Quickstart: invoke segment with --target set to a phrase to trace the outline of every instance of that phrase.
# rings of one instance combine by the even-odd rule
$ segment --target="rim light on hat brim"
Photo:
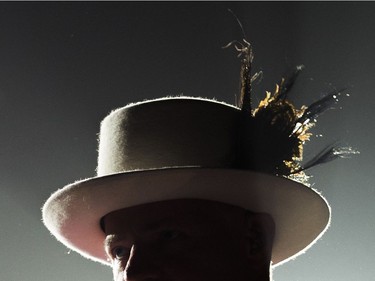
[[[102,217],[112,211],[128,207],[154,202],[178,199],[200,199],[216,201],[239,206],[254,212],[262,212],[269,213],[275,221],[276,231],[272,256],[273,267],[294,258],[302,253],[321,237],[330,224],[330,208],[326,200],[316,191],[302,184],[283,178],[251,171],[228,169],[214,169],[193,167],[160,169],[128,172],[83,180],[67,186],[55,192],[47,201],[43,208],[43,221],[47,227],[56,238],[67,246],[89,259],[109,265],[104,248],[105,235],[101,229],[99,223]]]

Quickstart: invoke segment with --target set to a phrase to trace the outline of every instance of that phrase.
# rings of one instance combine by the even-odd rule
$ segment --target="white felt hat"
[[[142,204],[167,200],[187,198],[211,200],[239,206],[252,211],[269,213],[275,221],[276,233],[272,257],[273,265],[278,265],[300,254],[316,241],[327,228],[330,220],[330,209],[324,198],[314,190],[304,185],[285,178],[249,170],[234,169],[233,164],[235,160],[240,110],[232,106],[210,100],[184,97],[185,98],[168,98],[132,104],[114,111],[103,120],[100,131],[97,176],[68,185],[52,194],[43,207],[43,220],[46,226],[57,239],[73,250],[90,259],[108,264],[103,245],[105,236],[100,227],[100,219],[111,211]]]

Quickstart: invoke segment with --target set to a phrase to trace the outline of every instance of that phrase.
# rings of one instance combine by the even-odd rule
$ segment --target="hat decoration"
[[[302,165],[303,153],[303,146],[310,138],[309,129],[315,125],[317,117],[327,110],[333,107],[342,91],[333,91],[309,106],[303,106],[298,109],[287,99],[288,95],[303,67],[298,65],[293,72],[277,84],[274,93],[266,91],[266,96],[254,110],[252,106],[251,96],[252,88],[252,82],[261,76],[261,71],[251,75],[252,62],[254,57],[251,45],[245,38],[242,42],[236,41],[231,42],[223,48],[233,45],[241,57],[240,86],[240,96],[239,105],[243,117],[240,122],[239,139],[240,140],[237,158],[237,168],[248,169],[289,178],[304,184],[308,185],[308,176],[303,172],[307,169],[319,164],[325,163],[338,158],[345,158],[352,154],[359,153],[350,147],[338,147],[334,145],[330,145],[317,154],[314,158]],[[257,138],[251,137],[256,134]]]

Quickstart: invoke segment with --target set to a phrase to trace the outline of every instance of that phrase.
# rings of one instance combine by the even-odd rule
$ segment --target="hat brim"
[[[304,185],[287,179],[245,170],[196,168],[192,167],[182,168],[180,167],[120,173],[103,177],[98,177],[80,181],[67,186],[57,191],[48,199],[43,208],[43,220],[48,229],[64,244],[89,259],[109,265],[103,245],[105,235],[99,225],[100,219],[105,215],[115,210],[153,202],[185,198],[210,200],[235,205],[256,212],[264,212],[270,214],[275,221],[276,229],[272,258],[273,266],[278,265],[301,254],[320,237],[328,227],[330,219],[330,208],[324,197],[314,190]]]

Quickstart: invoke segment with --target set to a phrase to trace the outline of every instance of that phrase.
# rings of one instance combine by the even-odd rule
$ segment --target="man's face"
[[[251,230],[251,217],[245,209],[217,202],[192,199],[188,200],[175,200],[153,203],[127,208],[112,212],[104,217],[104,222],[106,237],[105,248],[113,267],[114,280],[141,281],[208,281],[212,280],[219,281],[260,281],[268,280],[269,274],[270,253],[264,254],[262,250],[257,251],[259,245],[264,246],[257,236],[260,232],[259,228],[255,232]],[[266,252],[270,252],[269,246]]]

